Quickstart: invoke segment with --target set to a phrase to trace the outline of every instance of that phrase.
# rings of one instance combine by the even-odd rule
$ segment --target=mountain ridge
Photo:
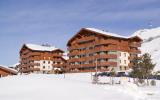
[[[149,53],[150,54],[152,59],[153,59],[153,63],[156,63],[155,70],[154,68],[155,71],[160,70],[160,65],[159,67],[160,63],[160,27],[156,27],[158,28],[147,29],[143,29],[139,30],[134,33],[133,32],[133,36],[138,36],[143,39],[142,46],[140,48],[142,52],[142,54],[147,53]]]

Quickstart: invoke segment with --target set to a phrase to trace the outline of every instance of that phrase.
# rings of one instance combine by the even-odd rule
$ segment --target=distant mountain
[[[156,27],[158,28],[147,29],[139,30],[132,34],[135,36],[136,35],[142,38],[143,40],[143,41],[142,45],[140,49],[141,49],[142,53],[147,53],[151,54],[154,64],[155,62],[156,64],[155,70],[160,70],[160,27]]]

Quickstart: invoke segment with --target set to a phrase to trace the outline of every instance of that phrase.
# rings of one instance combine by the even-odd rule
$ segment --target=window
[[[50,61],[48,61],[48,64],[50,64]]]
[[[45,63],[45,61],[42,62]]]
[[[124,60],[125,65],[126,64],[126,60]]]
[[[122,66],[120,66],[120,70],[122,70]]]
[[[45,69],[45,66],[43,66],[43,69]]]
[[[127,70],[127,67],[125,65],[124,69]]]
[[[121,64],[121,59],[120,62]]]
[[[126,53],[124,53],[125,58],[126,57]]]

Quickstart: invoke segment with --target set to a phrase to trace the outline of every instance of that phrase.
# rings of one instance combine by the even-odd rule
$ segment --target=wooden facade
[[[65,66],[66,60],[62,57],[64,52],[64,51],[59,49],[51,50],[52,51],[42,50],[34,50],[26,45],[27,44],[24,44],[21,49],[20,52],[20,69],[19,69],[21,73],[34,73],[32,72],[39,73],[47,73],[52,72],[54,68],[58,68],[65,69],[66,65]],[[43,47],[44,48],[45,48],[44,44]]]
[[[69,53],[68,56],[69,56],[68,65],[67,67],[70,72],[88,72],[95,71],[96,67],[98,68],[98,71],[108,71],[114,68],[116,69],[119,65],[120,69],[118,70],[122,69],[119,63],[121,62],[121,56],[120,58],[121,53],[119,52],[124,52],[124,54],[128,53],[127,59],[129,59],[129,64],[125,65],[124,69],[126,70],[132,67],[132,59],[142,52],[137,48],[141,46],[142,39],[136,36],[127,38],[123,37],[114,36],[106,34],[104,34],[98,31],[91,30],[84,28],[82,28],[79,32],[68,41],[67,45]]]
[[[11,68],[3,67],[5,66],[0,66],[0,77],[3,77],[13,75],[17,75],[17,71],[13,69],[13,71]]]

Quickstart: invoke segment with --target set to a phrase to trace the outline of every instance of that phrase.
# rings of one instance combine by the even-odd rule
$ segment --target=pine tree
[[[149,85],[149,83],[148,79],[151,74],[153,69],[155,65],[155,64],[152,63],[151,56],[147,53],[144,54],[140,57],[135,57],[132,62],[133,62],[133,71],[131,72],[131,76],[135,78],[138,78],[139,82],[142,83],[143,83],[145,78],[147,78],[147,85]]]
[[[141,63],[142,61],[141,65],[144,77],[145,78],[147,78],[147,85],[149,85],[149,83],[148,79],[152,72],[156,64],[153,64],[152,62],[151,55],[148,54],[148,53],[144,53],[146,54],[142,55],[142,59]]]
[[[140,69],[141,65],[140,67],[140,61],[141,61],[140,57],[135,57],[132,61],[133,67],[132,68],[132,72],[129,74],[134,78],[139,78],[140,80],[141,76],[141,72]],[[134,81],[135,83],[135,80]]]

